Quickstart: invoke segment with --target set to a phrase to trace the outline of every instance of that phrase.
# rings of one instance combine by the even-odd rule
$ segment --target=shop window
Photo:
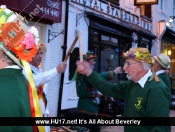
[[[141,42],[140,47],[147,48],[148,48],[148,43],[145,42]]]
[[[172,44],[164,42],[162,42],[161,52],[167,55],[171,58],[172,52]]]
[[[141,5],[140,8],[140,13],[143,15],[149,17],[147,18],[151,18],[151,5]]]
[[[98,32],[94,32],[94,41],[99,41],[99,33]]]
[[[101,35],[101,41],[104,42],[105,42],[117,45],[118,47],[118,39],[110,36],[105,35]]]

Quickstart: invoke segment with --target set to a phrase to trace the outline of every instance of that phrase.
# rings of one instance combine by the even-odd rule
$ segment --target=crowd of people
[[[79,97],[77,106],[80,117],[98,117],[98,106],[96,98],[105,95],[110,97],[114,97],[118,99],[124,99],[124,117],[169,117],[170,111],[169,107],[171,96],[171,82],[169,76],[166,72],[170,67],[170,58],[166,55],[162,53],[156,57],[152,56],[147,48],[130,48],[127,52],[122,54],[122,56],[125,60],[123,69],[127,75],[128,80],[124,81],[120,81],[113,83],[106,81],[114,78],[113,77],[121,72],[122,68],[118,67],[111,71],[100,73],[93,71],[95,63],[95,55],[89,51],[83,55],[83,61],[77,61],[76,86],[77,96]],[[3,6],[1,6],[1,12],[4,16],[0,23],[0,92],[0,117],[46,117],[50,116],[47,106],[47,90],[45,87],[47,82],[65,71],[67,63],[63,62],[56,67],[48,71],[43,72],[39,66],[43,56],[47,50],[44,44],[39,44],[38,37],[38,31],[34,26],[30,27],[25,24],[17,14]],[[125,126],[124,131],[127,132],[170,132],[170,126]],[[50,130],[49,126],[15,126],[7,127],[0,127],[0,131],[5,132],[17,132],[21,131],[30,132],[44,131],[49,132]],[[92,132],[100,132],[100,126],[85,126]],[[4,39],[10,38],[8,42]]]

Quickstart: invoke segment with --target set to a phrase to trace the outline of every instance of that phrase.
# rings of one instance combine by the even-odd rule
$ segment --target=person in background
[[[23,23],[19,17],[12,11],[8,9],[5,5],[1,5],[0,8],[0,32],[1,30],[0,37],[0,117],[35,117],[33,113],[33,103],[31,100],[32,97],[29,90],[30,89],[29,84],[29,83],[26,79],[22,73],[22,67],[23,67],[20,61],[21,59],[26,61],[30,59],[31,55],[35,55],[35,54],[37,50],[37,46],[35,42],[33,30],[30,30],[26,31],[27,28],[28,30],[28,26]],[[35,126],[25,126],[21,125],[15,126],[1,126],[0,129],[1,132],[37,132],[38,130],[39,129]],[[23,42],[26,40],[28,35],[33,38],[30,42],[31,42],[30,49],[26,47],[30,45],[26,45]],[[17,119],[14,123],[18,122],[19,123]],[[33,29],[35,29],[34,26]],[[30,52],[33,51],[32,53]],[[25,54],[28,53],[30,54]]]
[[[124,99],[125,103],[124,108],[124,117],[169,117],[170,111],[169,107],[170,97],[169,89],[160,78],[160,81],[157,76],[151,72],[151,67],[154,61],[152,56],[149,51],[145,48],[130,48],[128,52],[121,54],[126,60],[123,69],[127,75],[128,81],[121,81],[111,84],[98,75],[98,73],[94,72],[91,66],[88,62],[84,61],[83,62],[77,61],[78,72],[86,76],[90,84],[92,85],[104,95],[114,97],[120,99]],[[124,132],[149,132],[151,131],[168,132],[172,131],[170,126],[124,126]]]
[[[98,115],[98,106],[96,98],[102,96],[102,94],[95,89],[91,84],[86,76],[82,74],[78,73],[77,75],[76,82],[76,86],[77,96],[79,97],[78,101],[78,105],[77,107],[80,114],[80,117],[97,117]],[[95,62],[95,54],[94,56],[93,52],[88,51],[87,53],[83,55],[83,59],[86,60],[91,68],[92,69],[94,68]],[[107,80],[112,80],[115,74],[118,74],[120,70],[119,71],[120,67],[112,71],[104,72],[99,75]],[[90,132],[100,132],[100,126],[88,126],[88,127],[90,130]]]
[[[155,60],[154,64],[156,75],[163,80],[163,81],[169,89],[170,95],[171,93],[171,81],[169,76],[166,72],[168,69],[169,71],[170,63],[170,58],[166,55],[163,53],[162,53],[157,56],[155,56]]]
[[[28,87],[27,81],[22,73],[22,69],[16,64],[14,62],[4,51],[5,47],[2,45],[0,45],[0,101],[0,117],[32,117],[31,113],[30,104],[30,100],[29,96]],[[0,129],[1,132],[13,132],[18,131],[33,132],[33,127],[31,126],[1,126]],[[11,54],[10,52],[7,53]]]
[[[31,70],[28,62],[32,61],[32,58],[38,53],[39,45],[39,37],[38,30],[33,26],[29,27],[23,22],[24,18],[18,14],[6,8],[3,4],[0,8],[0,22],[1,20],[0,27],[0,48],[3,52],[1,58],[2,63],[1,64],[2,71],[1,76],[1,82],[2,80],[1,86],[5,85],[4,81],[7,85],[0,89],[2,94],[0,99],[4,101],[1,104],[1,108],[0,115],[4,117],[42,117],[42,113],[39,102],[38,97],[34,95],[37,94],[37,90],[35,89],[35,85],[33,85],[32,78]],[[53,69],[43,74],[38,74],[34,77],[34,81],[37,82],[37,86],[39,86],[52,78],[57,75],[64,72],[66,68],[66,63],[63,62]],[[45,131],[45,126],[17,127],[7,127],[0,127],[0,131],[11,131],[9,132],[18,131],[28,131],[32,132]],[[29,80],[27,81],[24,75],[23,71],[25,71],[27,78],[29,77]],[[15,62],[19,66],[13,66]],[[13,96],[7,94],[12,92]],[[42,77],[46,78],[44,81]],[[8,79],[10,81],[7,83]],[[7,72],[7,74],[4,73]],[[2,92],[3,91],[7,93]]]
[[[30,61],[30,67],[32,71],[34,77],[35,75],[36,77],[36,75],[41,73],[44,71],[38,66],[40,66],[42,59],[42,58],[45,54],[47,50],[44,44],[40,44],[39,47],[39,49],[37,53],[32,59],[32,61]],[[39,99],[42,112],[42,113],[44,117],[49,117],[50,115],[49,110],[47,106],[47,84],[44,84],[40,85],[38,88],[37,86],[37,91]],[[50,132],[50,126],[45,126],[46,128],[46,132]]]

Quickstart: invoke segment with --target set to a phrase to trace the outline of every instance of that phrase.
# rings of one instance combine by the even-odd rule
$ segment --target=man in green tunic
[[[20,60],[27,62],[31,60],[34,55],[36,54],[38,49],[37,46],[39,40],[38,37],[38,32],[36,28],[32,26],[33,27],[28,27],[22,20],[22,16],[18,15],[12,11],[8,9],[5,5],[1,5],[0,8],[0,117],[37,117],[41,113],[36,104],[37,95],[34,103],[34,98],[30,83],[26,79],[22,73],[22,66]],[[43,126],[38,126],[38,129],[36,126],[0,126],[0,132],[38,132],[38,130],[42,130],[45,131]],[[18,123],[21,125],[22,121],[16,121],[13,123]],[[37,113],[36,111],[37,108]],[[25,118],[20,118],[23,119]]]
[[[123,57],[126,58],[125,63],[123,69],[127,75],[128,81],[121,81],[111,84],[99,76],[98,73],[94,72],[87,62],[83,61],[84,62],[77,62],[78,70],[79,73],[86,75],[88,80],[94,87],[105,95],[114,97],[120,99],[124,99],[125,102],[124,107],[124,117],[169,117],[170,110],[169,109],[169,105],[170,97],[169,88],[165,85],[161,79],[156,78],[156,75],[151,72],[151,68],[153,61],[152,56],[146,48],[131,48],[130,50],[122,54]],[[170,126],[125,126],[124,129],[125,132],[170,132]]]
[[[22,69],[18,66],[2,51],[2,47],[0,47],[0,117],[31,117],[31,113],[29,97],[28,88],[28,83],[23,74],[22,73]],[[0,132],[33,132],[33,126],[1,126],[0,128]]]
[[[168,71],[170,63],[170,58],[166,55],[163,53],[159,54],[161,55],[155,57],[155,63],[154,63],[156,75],[158,75],[159,79],[160,77],[169,89],[170,95],[171,93],[171,81],[169,76],[166,72],[167,69]]]
[[[99,97],[99,94],[97,90],[92,86],[88,80],[88,76],[87,78],[85,75],[78,73],[76,81],[76,85],[77,95],[79,98],[78,103],[78,107],[77,105],[81,117],[96,117],[98,114],[98,106],[96,98]],[[94,68],[95,62],[95,54],[94,56],[93,52],[88,51],[87,53],[83,55],[83,59],[87,61],[92,69]],[[119,69],[121,68],[116,68],[114,71],[104,72],[100,74],[100,76],[107,80],[112,80],[115,74],[118,74],[120,70]],[[90,126],[90,132],[100,132],[100,127],[98,126]]]

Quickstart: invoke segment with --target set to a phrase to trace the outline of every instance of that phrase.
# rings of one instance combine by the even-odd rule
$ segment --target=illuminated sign
[[[76,0],[71,0],[72,2],[80,4],[89,8],[96,12],[110,16],[115,19],[121,20],[128,23],[129,24],[133,27],[134,27],[138,28],[136,27],[142,28],[148,31],[151,31],[152,26],[151,22],[146,19],[142,18],[141,18],[138,16],[129,12],[122,8],[117,6],[113,6],[110,2],[106,3],[106,2],[104,3],[103,1],[95,0],[88,0],[84,1]]]
[[[158,4],[158,0],[134,0],[134,5],[139,5],[152,4]]]

